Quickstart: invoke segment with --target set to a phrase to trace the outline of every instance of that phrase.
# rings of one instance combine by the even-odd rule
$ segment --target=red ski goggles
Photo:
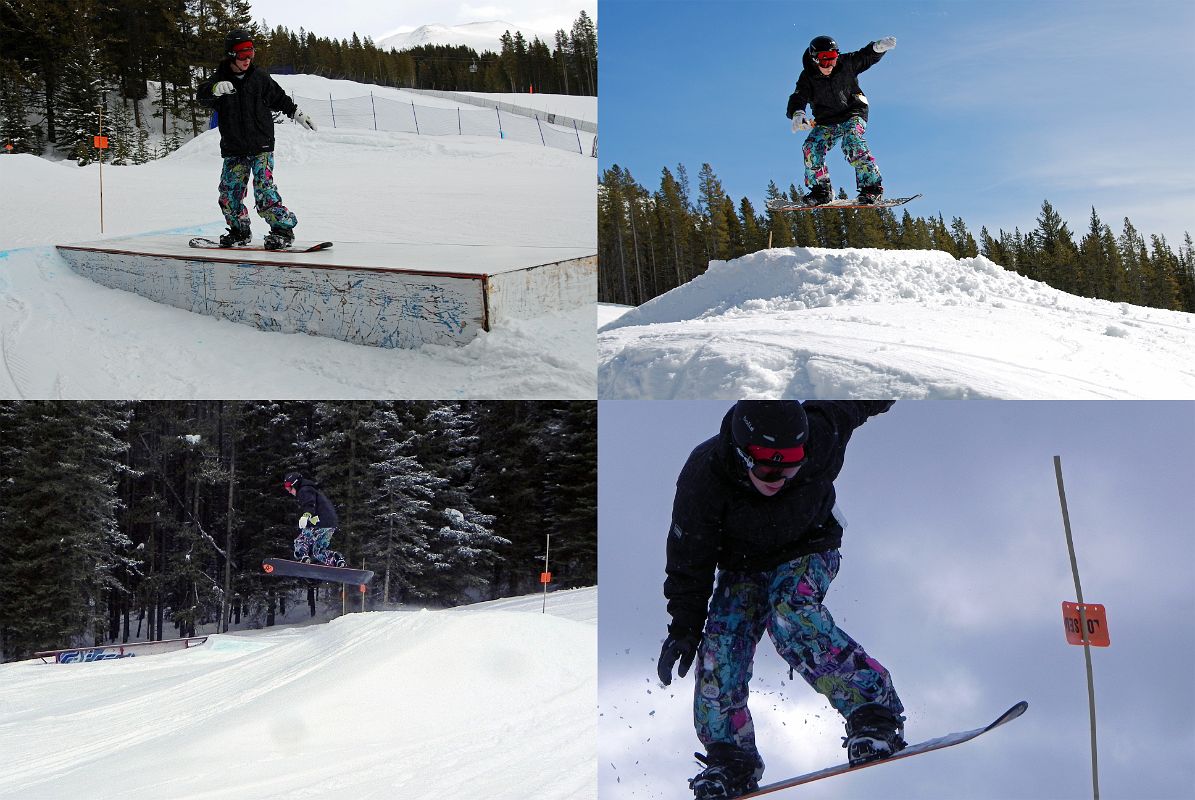
[[[834,65],[839,57],[839,53],[836,51],[823,51],[817,53],[816,56],[819,65],[823,67],[828,67]]]
[[[243,44],[233,47],[233,55],[236,60],[245,60],[252,59],[255,54],[255,50],[253,44]]]
[[[750,444],[745,451],[739,451],[742,458],[753,475],[762,482],[770,483],[794,477],[801,467],[804,459],[804,447],[800,446],[792,448],[774,449]]]

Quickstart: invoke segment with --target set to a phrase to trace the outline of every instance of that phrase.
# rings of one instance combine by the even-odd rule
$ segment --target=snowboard
[[[262,245],[250,245],[227,247],[222,247],[218,240],[202,237],[196,237],[189,240],[189,246],[193,248],[250,251],[277,252],[314,252],[331,248],[334,244],[330,242],[302,241],[296,240],[288,247],[278,250],[268,250]]]
[[[369,583],[374,575],[374,571],[337,567],[272,558],[268,558],[263,561],[262,569],[267,575],[306,578],[346,584],[361,585]]]
[[[822,779],[869,767],[883,764],[953,746],[968,741],[1009,722],[1021,716],[1028,708],[1027,701],[1020,701],[990,724],[985,727],[963,732],[957,732],[909,746],[890,757],[864,763],[854,767],[844,764],[765,785],[753,792],[739,796],[736,800],[745,800]]]
[[[922,196],[920,193],[909,197],[884,199],[872,204],[861,204],[852,199],[837,199],[825,204],[817,205],[807,205],[801,202],[777,198],[768,201],[766,205],[771,211],[809,211],[821,209],[828,209],[835,210],[891,208],[903,205]]]

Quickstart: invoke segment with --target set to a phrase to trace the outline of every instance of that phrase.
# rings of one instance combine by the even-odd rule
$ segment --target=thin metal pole
[[[543,573],[549,573],[550,533],[546,535],[546,543],[544,569]],[[541,613],[546,613],[546,600],[548,584],[544,581],[543,606]]]
[[[1063,481],[1060,457],[1054,455],[1054,465],[1066,537],[1079,608],[1081,634],[1083,639],[1087,678],[1091,735],[1092,774],[1093,794],[1095,800],[1099,799],[1097,732],[1093,675],[1087,619],[1078,570],[1077,563]]]
[[[99,149],[99,189],[100,233],[104,233],[103,184],[102,177],[103,155],[103,149]],[[99,128],[98,135],[102,137],[103,133],[102,122],[103,124],[103,104],[99,108]]]

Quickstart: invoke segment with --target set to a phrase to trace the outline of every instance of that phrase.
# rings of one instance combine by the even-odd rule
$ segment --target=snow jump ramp
[[[462,345],[511,318],[528,318],[596,303],[596,253],[582,248],[337,242],[332,249],[310,253],[195,249],[188,246],[189,235],[127,237],[56,246],[60,254],[76,272],[103,285],[135,293],[172,306],[276,332],[317,334],[350,342],[383,347],[415,348],[425,343]]]

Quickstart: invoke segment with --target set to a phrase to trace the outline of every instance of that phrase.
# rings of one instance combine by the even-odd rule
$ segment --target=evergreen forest
[[[284,475],[295,470],[316,481],[338,510],[340,526],[331,543],[354,566],[376,571],[365,601],[370,610],[404,602],[443,606],[538,592],[548,534],[551,589],[593,585],[597,582],[596,475],[596,404],[592,402],[538,402],[0,401],[0,660],[28,658],[35,650],[168,639],[229,628],[270,626],[287,603],[304,594],[312,616],[321,602],[339,613],[340,587],[262,574],[264,557],[292,558],[299,514],[297,501],[281,486]]]
[[[223,57],[225,34],[239,27],[251,33],[256,49],[255,63],[271,72],[311,74],[394,87],[485,92],[534,92],[597,96],[597,35],[595,22],[582,10],[569,31],[557,30],[551,43],[510,30],[502,37],[499,52],[477,52],[468,47],[425,46],[399,52],[380,50],[369,37],[327,38],[310,31],[255,23],[250,0],[0,0],[0,146],[9,152],[41,155],[49,148],[84,165],[97,157],[91,140],[101,127],[118,142],[129,143],[119,163],[138,163],[167,154],[206,129],[210,111],[197,103],[195,90]],[[150,145],[149,129],[161,131],[161,146]]]
[[[704,273],[710,260],[727,260],[770,247],[875,248],[941,250],[959,258],[980,255],[1021,275],[1075,295],[1195,313],[1195,249],[1189,232],[1176,250],[1162,235],[1140,233],[1127,217],[1116,233],[1093,209],[1085,231],[1078,238],[1049,202],[1044,200],[1034,230],[991,233],[983,226],[976,238],[962,218],[915,217],[902,208],[899,218],[893,210],[820,211],[812,213],[757,211],[746,196],[736,204],[725,191],[710,164],[705,163],[697,176],[696,195],[684,165],[662,170],[659,188],[651,192],[616,164],[600,175],[598,205],[599,301],[637,306]],[[790,184],[786,194],[772,181],[766,189],[766,199],[798,197],[797,187]]]

